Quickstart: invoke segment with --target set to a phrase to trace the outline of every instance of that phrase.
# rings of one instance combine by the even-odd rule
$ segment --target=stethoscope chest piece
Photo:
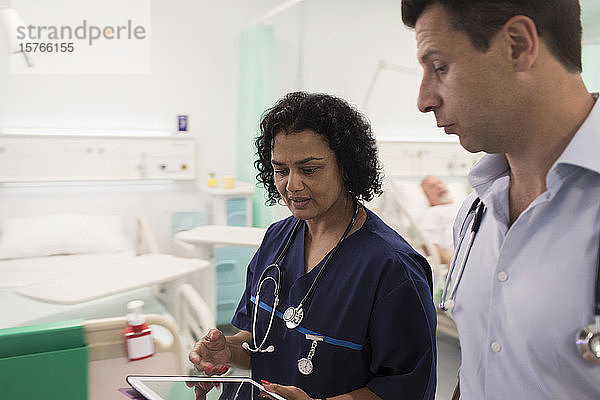
[[[596,324],[590,324],[585,327],[577,334],[576,343],[577,348],[581,355],[588,361],[596,364],[600,364],[600,332],[596,328]]]
[[[440,307],[442,310],[447,311],[452,311],[454,307],[455,303],[456,302],[452,299],[448,299],[446,300],[441,302]]]
[[[287,308],[283,315],[284,320],[288,329],[294,329],[300,325],[302,321],[304,314],[303,308],[300,306],[296,307],[291,307]]]

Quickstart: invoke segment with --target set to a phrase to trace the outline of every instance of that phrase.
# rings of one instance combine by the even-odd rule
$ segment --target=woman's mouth
[[[295,198],[289,198],[290,202],[290,203],[294,208],[298,209],[302,209],[307,207],[310,200],[310,198],[303,198],[297,197]]]

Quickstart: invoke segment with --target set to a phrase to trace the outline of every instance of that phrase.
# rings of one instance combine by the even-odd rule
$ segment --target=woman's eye
[[[275,168],[274,173],[279,176],[283,176],[287,174],[287,170],[280,169],[276,169]]]

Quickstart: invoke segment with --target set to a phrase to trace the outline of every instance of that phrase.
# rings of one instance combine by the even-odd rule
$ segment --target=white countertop
[[[219,245],[246,246],[259,247],[265,234],[266,229],[262,228],[216,225],[205,225],[188,230],[179,232],[175,235],[175,239],[187,243],[198,245]]]

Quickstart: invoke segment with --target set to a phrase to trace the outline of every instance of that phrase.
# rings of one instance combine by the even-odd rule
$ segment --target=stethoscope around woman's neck
[[[279,299],[282,275],[280,263],[287,253],[296,234],[303,220],[296,220],[294,225],[286,240],[283,248],[277,257],[275,261],[264,269],[260,277],[255,298],[254,311],[252,319],[252,346],[246,342],[242,343],[242,347],[251,352],[256,353],[273,352],[275,349],[273,345],[264,347],[271,329]],[[291,306],[284,311],[283,318],[287,327],[293,329],[299,326],[304,316],[304,311],[303,307],[309,299],[313,292],[330,261],[348,235],[357,217],[360,206],[355,200],[353,215],[348,225],[340,239],[334,248],[328,255],[325,261],[304,297],[296,307]],[[273,306],[270,315],[269,322],[262,341],[257,345],[258,341],[256,337],[256,324],[260,300],[260,294],[264,284],[269,281],[272,281],[274,286],[274,295]],[[277,280],[272,276],[267,276],[267,273],[273,269],[277,270]]]
[[[475,238],[479,230],[485,207],[482,201],[477,197],[471,205],[461,227],[458,243],[453,254],[451,264],[446,279],[442,294],[442,299],[440,304],[440,308],[446,311],[450,310],[454,307],[455,303],[456,292],[460,282]],[[596,278],[594,313],[594,323],[588,325],[582,328],[576,335],[576,346],[579,352],[585,360],[596,364],[600,364],[600,244],[599,251]],[[475,213],[470,229],[471,233],[466,250],[459,267],[456,278],[449,295],[447,293],[463,241],[467,234],[466,226],[469,216],[473,213]]]

